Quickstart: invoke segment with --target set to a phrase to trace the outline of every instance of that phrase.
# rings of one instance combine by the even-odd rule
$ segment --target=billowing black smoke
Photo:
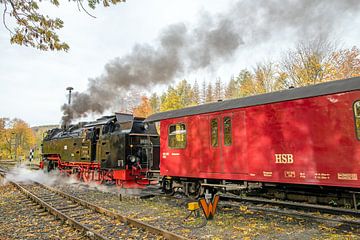
[[[274,36],[295,40],[326,36],[335,32],[345,23],[350,21],[359,11],[360,1],[356,0],[246,0],[236,2],[233,6],[229,6],[229,11],[215,16],[206,13],[202,13],[197,24],[190,26],[180,23],[171,25],[165,28],[160,34],[155,45],[143,44],[138,44],[134,46],[130,54],[114,59],[105,65],[105,70],[103,75],[89,80],[89,86],[86,92],[74,94],[71,112],[68,105],[61,107],[64,112],[63,120],[66,125],[74,118],[82,117],[91,112],[100,113],[112,106],[115,97],[119,97],[119,92],[133,88],[139,88],[144,89],[155,85],[166,84],[185,73],[216,66],[230,60],[241,46],[249,48],[264,42],[270,41]]]

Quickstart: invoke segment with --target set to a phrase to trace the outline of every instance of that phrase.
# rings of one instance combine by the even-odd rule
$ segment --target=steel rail
[[[314,211],[318,211],[324,213],[337,214],[337,215],[341,214],[360,217],[360,211],[358,210],[346,209],[345,208],[333,207],[321,205],[305,203],[291,202],[290,201],[274,200],[267,199],[255,197],[250,197],[230,196],[222,195],[219,197],[225,200],[227,199],[237,201],[251,202],[253,203],[268,204],[281,206],[294,209],[304,209]]]
[[[163,229],[158,228],[142,222],[122,215],[117,212],[113,212],[104,208],[98,206],[81,199],[63,192],[59,190],[53,188],[49,186],[38,183],[37,184],[66,198],[77,203],[81,205],[97,212],[121,221],[137,228],[141,228],[146,230],[154,234],[163,236],[165,239],[174,240],[184,240],[188,239],[184,237],[168,231]]]
[[[257,204],[266,204],[279,206],[286,207],[281,209],[277,209],[261,206],[247,206],[249,210],[269,212],[299,218],[304,218],[317,221],[318,222],[326,222],[339,223],[353,226],[360,227],[360,219],[358,220],[338,219],[320,216],[319,216],[304,212],[297,212],[289,211],[289,209],[304,210],[310,210],[313,212],[323,212],[332,214],[336,216],[343,214],[354,216],[358,216],[359,212],[347,209],[335,208],[330,207],[304,203],[296,203],[290,202],[265,199],[250,197],[235,197],[221,196],[220,199],[232,200],[238,203],[241,202],[249,202]],[[227,202],[221,204],[225,205],[233,205]],[[355,215],[350,214],[355,212]]]
[[[24,188],[19,184],[12,181],[9,181],[12,185],[16,187],[21,192],[33,201],[40,205],[53,215],[67,223],[69,225],[75,228],[86,233],[88,237],[92,239],[103,240],[107,240],[107,238],[95,232],[63,213],[62,213],[51,206]],[[6,172],[6,171],[2,169],[0,169],[0,175],[5,178]]]
[[[105,240],[109,239],[105,237],[95,231],[92,230],[86,226],[85,226],[74,219],[59,211],[58,210],[39,198],[19,184],[14,182],[9,182],[12,184],[16,187],[29,198],[46,209],[48,212],[57,217],[65,222],[69,225],[81,231],[85,232],[88,237],[92,239],[101,240]]]
[[[104,208],[98,206],[76,197],[68,194],[56,189],[46,185],[39,183],[35,182],[33,183],[37,185],[59,195],[80,205],[84,207],[92,210],[109,217],[120,220],[122,222],[130,225],[137,228],[141,228],[153,234],[160,235],[166,239],[173,240],[186,240],[187,238],[168,231],[163,229],[158,228],[131,218],[123,216],[117,212],[113,212]],[[64,221],[75,228],[86,233],[89,238],[94,239],[107,239],[107,238],[85,226],[79,222],[63,213],[50,205],[23,187],[19,184],[14,182],[9,182],[15,186],[28,197],[38,204],[42,206],[49,212]],[[7,171],[0,169],[0,175],[4,176]]]

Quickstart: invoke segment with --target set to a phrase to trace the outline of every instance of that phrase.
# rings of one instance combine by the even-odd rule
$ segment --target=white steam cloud
[[[28,184],[35,182],[54,187],[59,186],[66,187],[67,185],[73,187],[73,188],[94,190],[104,192],[124,195],[124,197],[128,196],[139,195],[142,190],[140,189],[123,189],[112,185],[98,184],[94,182],[83,182],[78,180],[75,175],[67,176],[62,176],[59,171],[53,171],[46,173],[41,170],[32,170],[28,169],[25,165],[20,165],[13,168],[7,173],[6,177],[2,181],[1,185],[7,184],[9,181],[17,183]]]

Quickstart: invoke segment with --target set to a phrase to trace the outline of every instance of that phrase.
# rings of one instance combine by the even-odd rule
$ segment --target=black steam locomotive
[[[71,126],[66,129],[57,128],[49,130],[43,140],[42,149],[42,155],[43,159],[40,165],[44,170],[49,171],[56,169],[64,173],[77,175],[79,179],[86,181],[113,182],[123,187],[134,187],[149,183],[149,177],[159,172],[159,159],[160,155],[159,136],[154,123],[144,123],[143,118],[138,118],[128,114],[117,113],[113,116],[105,116],[94,121],[86,123],[82,122]]]

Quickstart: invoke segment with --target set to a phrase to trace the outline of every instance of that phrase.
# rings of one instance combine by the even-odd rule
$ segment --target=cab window
[[[230,146],[232,143],[232,131],[231,118],[229,117],[224,117],[223,121],[224,137],[224,145],[226,146]]]
[[[213,147],[217,147],[218,145],[218,120],[216,119],[212,119],[211,122],[211,146]]]
[[[357,139],[360,140],[360,100],[354,103],[354,110],[355,124],[355,128]]]
[[[185,124],[181,123],[177,123],[169,126],[168,139],[168,144],[170,148],[182,149],[186,147],[186,128]]]

